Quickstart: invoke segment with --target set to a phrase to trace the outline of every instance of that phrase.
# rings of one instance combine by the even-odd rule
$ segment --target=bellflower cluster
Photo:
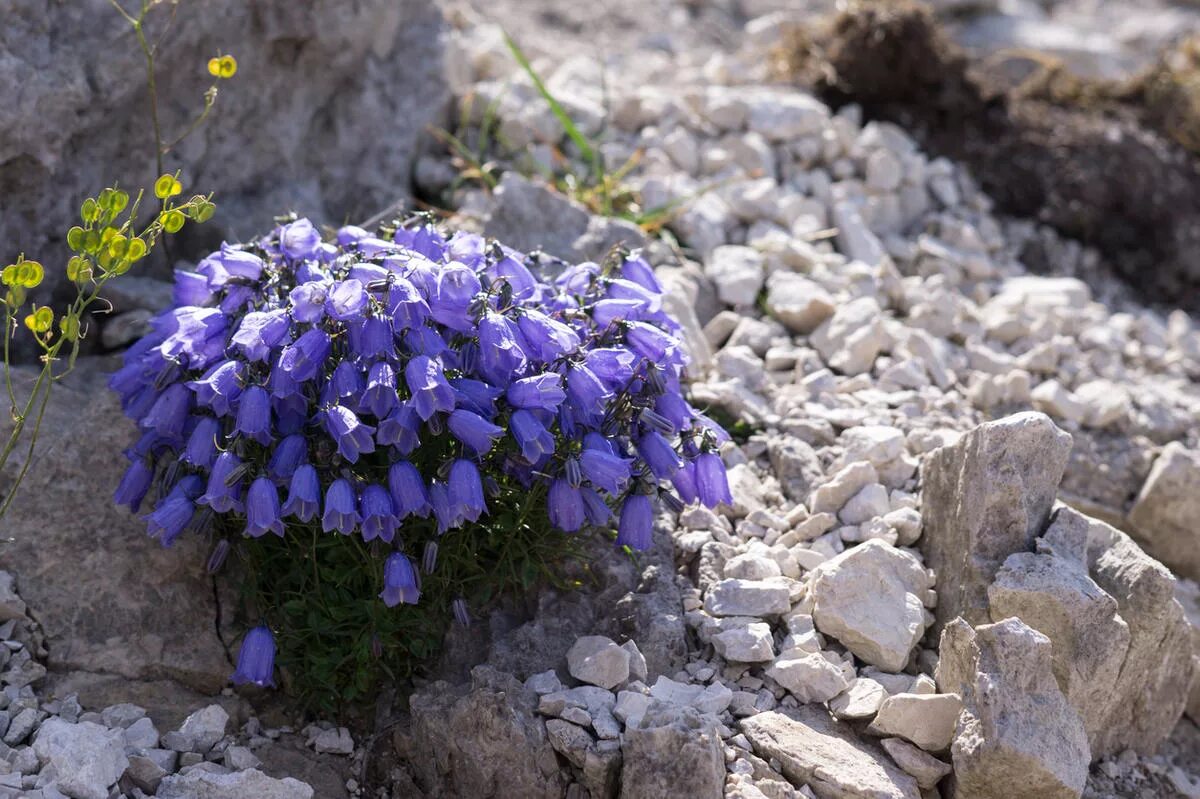
[[[719,448],[726,434],[686,402],[681,384],[686,364],[678,325],[662,311],[662,286],[640,254],[615,254],[604,262],[569,265],[460,232],[448,237],[422,217],[381,238],[348,226],[326,241],[308,220],[291,221],[251,246],[225,246],[175,278],[174,306],[154,319],[150,333],[131,348],[110,383],[141,436],[125,453],[131,463],[116,492],[116,502],[145,513],[149,532],[167,546],[184,534],[219,533],[222,561],[232,538],[290,537],[293,530],[358,538],[376,560],[379,599],[395,612],[422,602],[421,574],[439,567],[437,540],[466,525],[485,524],[510,505],[533,503],[553,527],[565,533],[616,526],[616,544],[642,550],[650,546],[656,506],[731,501]],[[265,685],[271,680],[266,626],[246,638],[252,648],[239,667],[238,679]],[[465,601],[454,598],[453,616],[469,619]]]

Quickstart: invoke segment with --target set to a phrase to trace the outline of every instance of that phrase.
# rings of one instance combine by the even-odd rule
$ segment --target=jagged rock
[[[54,390],[42,429],[39,452],[3,525],[9,542],[0,553],[0,565],[19,574],[22,599],[36,609],[49,652],[46,664],[58,671],[79,670],[111,673],[127,678],[125,699],[136,695],[137,681],[170,677],[207,694],[217,693],[228,681],[229,663],[216,630],[217,611],[212,585],[203,568],[207,543],[199,537],[182,536],[169,550],[145,536],[145,522],[114,506],[110,499],[122,472],[116,456],[138,437],[134,426],[123,419],[117,399],[103,384],[117,362],[103,358],[80,358],[74,372]],[[22,464],[22,454],[9,460],[0,484],[11,478]],[[7,435],[7,415],[0,417],[0,436]],[[18,380],[29,374],[18,369]]]
[[[75,799],[108,799],[110,786],[114,785],[130,764],[124,752],[124,740],[120,730],[111,730],[90,722],[72,724],[53,717],[43,724],[34,739],[33,751],[44,768],[53,768],[60,789]]]
[[[1200,586],[1189,580],[1179,580],[1176,591],[1176,597],[1183,608],[1191,629],[1193,656],[1193,675],[1186,713],[1194,721],[1200,723]]]
[[[778,760],[785,776],[797,787],[807,785],[819,799],[918,799],[920,793],[915,779],[893,764],[886,754],[874,744],[858,739],[850,728],[831,719],[824,707],[805,706],[791,710],[763,712],[742,721],[742,730],[760,757]]]
[[[822,653],[807,653],[800,651],[789,651],[780,656],[766,669],[765,673],[790,692],[801,702],[826,702],[844,691],[849,684],[840,664],[829,659]]]
[[[1052,672],[1050,640],[1016,618],[974,628],[961,619],[954,619],[942,630],[937,676],[938,690],[960,694],[963,704],[951,750],[955,780],[955,795],[963,799],[998,799],[1010,797],[1014,775],[1020,775],[1021,787],[1025,795],[1058,799],[1079,799],[1086,780],[1090,754],[1084,725],[1059,688]]]
[[[882,312],[876,300],[870,297],[862,297],[838,307],[833,316],[814,331],[809,340],[831,368],[847,375],[858,375],[870,370],[886,342]]]
[[[770,313],[779,320],[793,333],[808,334],[835,312],[835,304],[829,294],[813,280],[792,272],[776,272],[768,278],[766,304]]]
[[[928,575],[917,558],[880,540],[873,540],[848,550],[818,566],[812,573],[810,593],[813,600],[813,618],[819,631],[835,638],[861,659],[888,671],[900,671],[925,630],[924,609],[921,598],[930,587]]]
[[[713,648],[728,661],[751,663],[770,661],[775,657],[773,637],[769,625],[759,622],[755,622],[718,633],[712,637]]]
[[[761,617],[782,615],[791,609],[790,592],[786,584],[775,581],[753,581],[737,579],[726,579],[715,584],[708,590],[704,605],[710,614],[717,616],[734,616]]]
[[[14,585],[14,576],[7,572],[0,571],[0,621],[24,618],[26,611],[26,604],[16,592]]]
[[[183,773],[167,776],[161,781],[157,794],[158,799],[245,799],[252,796],[258,799],[313,799],[314,792],[312,787],[292,777],[280,779],[273,778],[256,769],[252,769],[222,774],[199,768],[194,768]]]
[[[586,636],[580,638],[567,653],[568,669],[571,675],[580,681],[606,689],[611,689],[627,681],[630,674],[630,653],[605,636]]]
[[[1116,604],[1116,619],[1128,627],[1127,646],[1112,622],[1086,628],[1080,619],[1074,630],[1052,624],[1056,667],[1069,654],[1071,667],[1078,671],[1097,661],[1094,649],[1117,649],[1122,659],[1116,678],[1106,690],[1085,691],[1077,700],[1088,708],[1081,714],[1087,724],[1094,758],[1130,748],[1150,755],[1172,731],[1188,700],[1188,690],[1195,668],[1192,661],[1191,630],[1183,609],[1174,596],[1176,580],[1165,567],[1144,553],[1130,537],[1110,526],[1065,507],[1056,510],[1052,522],[1038,545],[1041,552],[1077,563]],[[1034,619],[1047,619],[1047,608],[1043,606]]]
[[[413,694],[410,700],[412,727],[396,739],[397,751],[427,792],[442,795],[486,797],[561,797],[566,789],[566,777],[561,771],[544,726],[536,714],[537,696],[512,677],[489,666],[480,666],[471,671],[471,685],[451,685],[440,680]]]
[[[234,0],[217,0],[151,12],[145,26],[151,42],[167,31],[156,56],[159,114],[167,141],[178,135],[198,112],[211,79],[202,66],[218,50],[237,55],[239,75],[222,87],[212,118],[166,159],[167,170],[183,169],[187,191],[216,192],[218,213],[203,229],[208,241],[234,240],[267,228],[282,209],[292,209],[332,223],[364,218],[406,195],[414,146],[430,124],[438,124],[448,96],[442,69],[442,19],[438,7],[418,0],[376,0],[352,5],[326,0],[301,5],[285,2],[251,6]],[[0,83],[0,104],[7,110],[0,126],[1,191],[7,198],[0,234],[8,252],[44,253],[78,217],[79,200],[118,180],[122,187],[146,187],[154,160],[142,53],[127,22],[102,0],[47,6],[39,0],[22,0],[7,6],[0,36],[0,57],[7,65]],[[52,288],[62,270],[47,270],[47,288]],[[362,136],[363,129],[379,126],[387,136]],[[110,529],[107,524],[93,520],[92,531]],[[56,186],[54,191],[28,190],[32,186]]]
[[[203,754],[209,751],[217,741],[223,737],[229,721],[229,714],[223,707],[217,704],[213,704],[196,711],[187,717],[179,729],[179,734],[190,742],[190,751],[195,751]]]
[[[707,263],[707,274],[716,286],[717,293],[722,302],[737,307],[748,307],[754,304],[764,283],[763,256],[753,248],[736,245],[723,245],[714,249]]]
[[[713,799],[722,797],[725,778],[724,754],[721,739],[713,719],[702,715],[696,710],[655,702],[646,711],[637,725],[626,729],[622,741],[623,768],[621,773],[620,796],[624,799],[660,799],[665,796],[683,796]]]
[[[927,564],[938,575],[938,600],[936,615],[938,628],[960,615],[975,624],[989,621],[986,591],[1004,560],[1013,552],[1032,550],[1034,537],[1045,527],[1070,450],[1071,438],[1042,413],[1025,412],[980,425],[953,444],[934,451],[922,465],[924,531],[919,543]]]
[[[940,780],[952,771],[951,766],[904,740],[897,738],[885,738],[880,743],[882,747],[903,770],[915,778],[919,787],[926,790],[933,788]]]
[[[988,591],[993,621],[1016,617],[1048,637],[1053,643],[1053,671],[1059,685],[1084,722],[1095,755],[1099,754],[1094,745],[1108,712],[1116,682],[1129,647],[1130,634],[1128,626],[1118,613],[1116,601],[1102,590],[1076,562],[1047,555],[1023,552],[1010,555]]]
[[[869,727],[870,732],[883,736],[900,736],[927,751],[938,752],[949,748],[962,706],[962,700],[955,694],[928,694],[900,693],[884,699],[874,720]]]
[[[859,720],[873,718],[888,694],[884,686],[875,680],[867,677],[859,677],[851,681],[847,689],[832,700],[829,705],[834,715],[843,720]]]
[[[1200,452],[1188,449],[1178,442],[1170,442],[1155,462],[1128,516],[1134,536],[1147,552],[1180,575],[1192,579],[1200,579],[1200,548],[1196,531],[1197,520],[1200,516],[1200,498],[1194,488],[1200,483]]]
[[[543,184],[524,177],[514,170],[504,173],[493,195],[493,204],[484,225],[484,233],[524,252],[539,250],[559,258],[570,259],[576,257],[575,242],[586,233],[590,218],[585,208]]]

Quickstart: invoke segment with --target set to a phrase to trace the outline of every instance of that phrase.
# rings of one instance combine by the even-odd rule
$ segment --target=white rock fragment
[[[753,306],[764,283],[763,255],[750,247],[734,245],[722,245],[714,249],[707,263],[707,274],[716,286],[718,296],[723,302],[736,307],[748,307]]]
[[[567,653],[568,670],[571,675],[582,682],[609,690],[627,681],[630,675],[630,653],[605,636],[585,636],[578,639]]]
[[[813,280],[793,272],[776,272],[767,279],[768,291],[766,301],[769,312],[793,333],[808,335],[833,314],[836,306],[832,298],[825,289]]]
[[[883,685],[875,680],[865,677],[858,677],[850,682],[846,690],[830,701],[830,710],[841,720],[859,720],[873,718],[878,711],[880,706],[888,694]]]
[[[829,701],[847,688],[849,683],[841,666],[831,660],[823,653],[805,653],[793,650],[781,656],[764,672],[803,703]]]
[[[776,581],[754,581],[738,579],[725,579],[713,585],[708,591],[705,598],[705,609],[713,616],[744,616],[760,618],[785,614],[791,609],[790,590],[785,583]]]
[[[52,769],[60,789],[75,799],[108,799],[110,786],[114,785],[130,764],[125,754],[124,739],[121,730],[112,730],[91,722],[69,723],[58,718],[50,718],[42,724],[35,737],[32,749],[44,769]]]
[[[903,693],[885,698],[868,731],[883,736],[900,736],[927,751],[943,751],[949,748],[962,705],[960,697],[955,694],[943,694],[921,695],[913,693]]]
[[[871,297],[861,297],[837,308],[833,316],[818,327],[809,340],[830,367],[846,375],[858,375],[869,371],[886,343],[886,336],[882,320],[882,312],[876,300]]]
[[[754,622],[743,627],[726,630],[713,636],[712,641],[715,651],[729,661],[751,663],[770,661],[775,657],[774,644],[770,626],[760,622]]]
[[[888,671],[900,671],[907,662],[911,651],[923,635],[926,625],[926,616],[921,597],[930,586],[929,575],[915,556],[878,540],[872,540],[843,553],[817,567],[813,572],[810,589],[813,600],[813,618],[819,631],[835,638],[861,659]]]

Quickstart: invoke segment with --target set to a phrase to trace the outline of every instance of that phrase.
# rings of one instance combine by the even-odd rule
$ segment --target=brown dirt
[[[1124,85],[1086,84],[1033,57],[974,63],[944,35],[926,8],[910,2],[872,2],[857,0],[824,25],[794,36],[778,61],[795,79],[812,85],[832,105],[859,102],[868,118],[892,120],[912,131],[929,151],[967,164],[1002,212],[1038,220],[1101,251],[1113,270],[1146,301],[1200,311],[1200,174],[1195,156],[1176,132],[1198,137],[1191,123],[1199,105],[1195,64],[1200,63],[1200,47],[1162,63],[1145,76]]]

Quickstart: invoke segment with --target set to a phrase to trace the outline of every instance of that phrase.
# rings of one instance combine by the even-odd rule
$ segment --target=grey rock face
[[[300,4],[281,2],[247,4],[233,0],[205,0],[182,5],[159,50],[158,88],[164,137],[174,139],[203,104],[203,93],[210,81],[203,64],[219,51],[236,55],[240,65],[236,78],[223,84],[210,121],[167,158],[168,169],[182,168],[185,187],[216,191],[219,212],[204,228],[209,241],[234,240],[266,230],[273,216],[290,209],[330,222],[364,218],[406,192],[417,137],[441,115],[448,95],[441,76],[441,17],[436,5],[415,0],[373,0],[352,4],[328,0]],[[0,190],[7,199],[0,235],[8,253],[44,253],[76,221],[81,198],[118,179],[123,186],[144,187],[156,177],[142,54],[127,23],[103,0],[50,4],[37,0],[8,3],[0,36],[0,59],[7,65],[0,79],[0,104],[7,110],[0,124]],[[153,42],[169,15],[165,7],[151,16],[147,32]],[[32,190],[37,186],[55,186],[53,191]]]
[[[1149,553],[1181,576],[1200,580],[1200,537],[1197,533],[1197,521],[1200,517],[1200,498],[1195,489],[1200,483],[1200,452],[1189,450],[1176,441],[1166,446],[1152,468],[1129,515],[1135,537]]]
[[[723,795],[725,768],[722,742],[713,719],[702,715],[694,709],[655,703],[648,709],[638,725],[627,728],[622,742],[623,766],[621,776],[621,798],[626,799],[658,799],[665,796],[686,796],[701,799],[717,799]]]
[[[1080,563],[1099,587],[1115,601],[1117,618],[1128,627],[1128,647],[1121,649],[1122,638],[1105,638],[1101,633],[1114,627],[1110,623],[1084,637],[1077,628],[1075,638],[1062,644],[1063,652],[1069,653],[1076,668],[1097,656],[1088,651],[1097,648],[1118,650],[1122,657],[1119,671],[1108,692],[1093,692],[1085,715],[1095,758],[1130,748],[1149,755],[1169,736],[1186,705],[1193,672],[1191,628],[1180,603],[1175,599],[1176,578],[1162,565],[1144,553],[1131,538],[1112,527],[1067,508],[1059,508],[1038,548]],[[1055,660],[1059,659],[1061,633],[1054,640]]]
[[[244,799],[252,796],[258,799],[313,799],[314,793],[312,787],[293,778],[275,779],[256,769],[220,774],[197,767],[185,773],[167,776],[161,782],[156,795],[160,799]]]
[[[807,785],[819,799],[917,799],[920,793],[916,780],[892,763],[888,756],[874,744],[858,739],[850,728],[833,720],[823,707],[804,706],[790,711],[760,713],[742,722],[742,730],[760,757],[778,759],[785,776],[796,786]]]
[[[397,744],[419,787],[431,796],[520,797],[561,797],[567,785],[542,722],[536,714],[537,696],[514,678],[483,665],[472,672],[472,685],[456,687],[439,681],[411,696],[412,724],[408,734],[401,737]]]
[[[1033,541],[1046,524],[1071,447],[1071,438],[1042,413],[1022,413],[980,425],[956,442],[932,453],[922,466],[924,531],[920,544],[927,565],[938,575],[938,603],[936,614],[938,629],[960,614],[975,625],[989,621],[986,590],[1002,563],[1012,552],[1032,550]]]
[[[943,629],[937,673],[938,690],[960,694],[964,704],[951,749],[954,768],[955,796],[961,799],[998,799],[1011,796],[1014,776],[1018,774],[1024,795],[1059,799],[1079,799],[1086,780],[1090,754],[1084,725],[1059,688],[1052,671],[1050,640],[1016,618],[974,628],[957,618]]]
[[[124,753],[124,740],[120,731],[107,729],[99,725],[88,722],[73,724],[54,718],[47,721],[39,730],[33,745],[38,761],[45,767],[53,767],[60,789],[76,799],[107,799],[110,785],[114,785],[130,764]]]
[[[69,378],[56,387],[46,414],[37,458],[28,472],[19,497],[4,521],[5,534],[14,540],[0,554],[0,566],[19,573],[22,599],[35,608],[49,649],[48,665],[56,669],[107,672],[133,680],[172,678],[205,693],[216,693],[226,682],[230,668],[222,645],[215,633],[216,608],[211,584],[204,572],[204,541],[186,536],[168,550],[146,537],[144,523],[110,501],[125,464],[119,453],[133,442],[137,431],[122,418],[116,398],[104,387],[107,372],[116,366],[114,360],[82,358]],[[10,459],[0,481],[9,480],[20,466],[20,459]],[[7,418],[0,419],[0,436],[7,428]]]

